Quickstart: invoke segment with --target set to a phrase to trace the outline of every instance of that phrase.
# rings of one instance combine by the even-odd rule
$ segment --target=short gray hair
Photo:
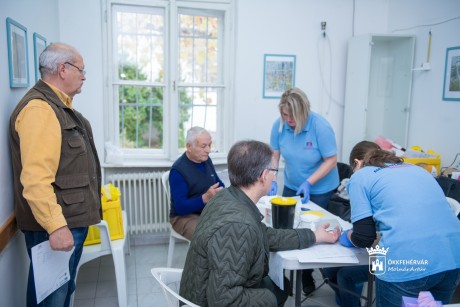
[[[269,145],[260,141],[250,140],[246,140],[244,141],[240,141],[234,144],[230,150],[227,158],[229,178],[232,185],[238,187],[248,187],[257,182],[264,170],[272,167],[272,163],[273,151]]]
[[[187,131],[186,142],[186,144],[190,144],[190,145],[194,146],[195,144],[196,139],[199,135],[206,134],[210,135],[210,133],[205,129],[201,127],[196,126],[191,128]]]
[[[44,76],[57,74],[58,69],[58,65],[67,62],[74,62],[80,54],[75,48],[67,44],[57,42],[59,43],[52,43],[46,47],[39,57],[39,68],[42,79]]]

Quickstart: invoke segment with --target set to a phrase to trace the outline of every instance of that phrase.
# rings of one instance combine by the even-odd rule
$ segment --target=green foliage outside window
[[[143,148],[162,149],[164,140],[163,119],[164,102],[163,87],[153,86],[131,85],[119,85],[119,113],[120,145],[124,148]],[[125,65],[118,71],[123,71],[123,79],[128,80],[145,80],[146,76],[142,74],[141,70],[137,69],[135,65]],[[185,148],[185,138],[184,123],[188,121],[190,116],[186,109],[180,107],[179,120],[179,135],[178,144],[179,148]],[[184,91],[180,91],[180,104],[191,105],[191,97],[188,97]]]

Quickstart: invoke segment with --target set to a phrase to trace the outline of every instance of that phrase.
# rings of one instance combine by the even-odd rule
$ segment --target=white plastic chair
[[[175,244],[177,240],[187,241],[190,245],[190,241],[186,238],[175,231],[171,225],[170,231],[170,235],[168,251],[167,266],[167,267],[171,267],[173,258]],[[170,204],[171,202],[170,190],[169,181],[169,175],[170,171],[166,171],[162,176],[162,184],[165,192],[167,196],[168,203]]]
[[[167,268],[152,268],[151,273],[161,286],[166,298],[169,307],[175,307],[179,306],[179,300],[180,302],[187,304],[183,306],[198,307],[199,306],[187,300],[179,295],[180,283],[181,278],[183,269]]]
[[[459,216],[458,215],[460,212],[460,203],[456,200],[452,198],[448,197],[446,197],[447,200],[455,216]]]
[[[99,228],[100,232],[101,243],[97,244],[84,246],[81,258],[77,270],[77,274],[78,276],[78,271],[83,264],[102,256],[112,254],[114,264],[116,279],[118,299],[118,305],[121,307],[128,307],[127,294],[127,282],[126,275],[125,252],[124,253],[126,239],[127,241],[127,221],[126,212],[122,211],[124,238],[115,240],[110,240],[109,229],[107,222],[103,220],[99,223],[95,225]]]

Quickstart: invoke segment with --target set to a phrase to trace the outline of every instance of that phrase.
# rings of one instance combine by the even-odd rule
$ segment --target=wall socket
[[[321,24],[321,30],[324,31],[326,30],[326,21],[322,21]]]

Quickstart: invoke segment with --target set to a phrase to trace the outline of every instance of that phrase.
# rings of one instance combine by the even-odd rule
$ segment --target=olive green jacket
[[[207,205],[201,215],[188,252],[180,286],[180,294],[187,299],[201,306],[277,306],[275,295],[267,289],[258,288],[260,281],[268,274],[269,252],[274,251],[307,248],[315,243],[315,235],[310,229],[271,229],[261,222],[263,218],[256,206],[239,188],[232,186],[219,192]]]

